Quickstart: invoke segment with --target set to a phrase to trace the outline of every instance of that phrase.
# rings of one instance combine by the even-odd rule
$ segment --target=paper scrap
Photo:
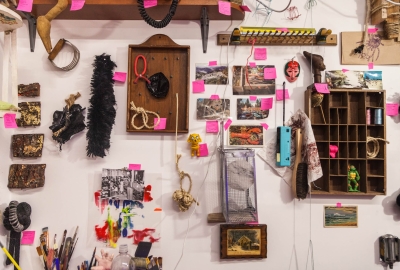
[[[389,116],[395,116],[399,114],[399,104],[397,103],[386,103],[386,115]]]
[[[341,208],[342,206],[342,205],[339,201],[336,205],[336,207]]]
[[[267,48],[255,48],[254,51],[254,59],[257,60],[266,60],[267,58]]]
[[[218,133],[219,131],[219,125],[218,121],[207,121],[206,124],[206,132],[209,133]]]
[[[161,212],[162,210],[162,208],[154,208],[154,211],[157,212]]]
[[[368,65],[369,70],[370,69],[374,69],[374,63],[373,62],[369,62]]]
[[[144,0],[144,7],[146,8],[148,8],[152,7],[157,6],[157,0]]]
[[[283,89],[277,89],[276,92],[276,100],[279,101],[283,100],[283,93]],[[289,94],[288,89],[286,89],[284,90],[285,92],[285,100],[290,98]]]
[[[269,127],[267,123],[260,123],[260,125],[264,127],[265,130],[268,130]]]
[[[17,126],[15,118],[16,118],[16,114],[10,113],[5,113],[3,117],[4,121],[4,127],[7,128],[18,128],[18,126]]]
[[[224,125],[224,130],[226,131],[229,127],[231,125],[232,121],[231,119],[228,119]]]
[[[33,0],[20,0],[17,7],[17,10],[28,12],[32,12]]]
[[[157,123],[157,118],[154,118],[154,125],[156,125],[154,128],[154,130],[164,130],[166,128],[166,124],[167,118],[160,118],[160,121],[158,125],[155,124]]]
[[[204,157],[208,156],[209,152],[208,154],[208,148],[207,143],[202,143],[204,144],[199,144],[199,147],[200,157]]]
[[[195,93],[200,93],[205,91],[205,89],[204,80],[194,80],[196,81],[192,81],[192,92]]]
[[[219,99],[219,95],[218,95],[212,94],[214,95],[211,95],[210,99],[214,99],[218,100]]]
[[[34,243],[35,235],[35,231],[25,231],[27,230],[23,231],[22,230],[21,245],[30,245]]]
[[[224,15],[230,16],[231,14],[231,3],[226,1],[218,1],[219,10],[219,14],[220,13]]]
[[[334,145],[330,145],[330,155],[332,158],[336,158],[336,155],[338,151],[338,146]]]
[[[376,33],[378,29],[376,28],[368,28],[368,32],[369,34]]]
[[[83,5],[84,7],[85,1],[86,0],[72,0],[71,2],[71,6],[70,11],[74,11],[82,9]]]
[[[115,72],[113,78],[113,80],[123,82],[127,81],[126,80],[126,76],[127,76],[126,72]]]
[[[286,32],[290,31],[287,29],[289,28],[276,28],[277,31]]]
[[[217,65],[217,61],[209,61],[209,66],[216,66]]]
[[[314,83],[315,88],[317,92],[325,94],[329,94],[330,92],[330,91],[327,84],[325,83]]]
[[[261,110],[267,110],[272,109],[273,103],[273,98],[262,98],[261,101]]]
[[[129,164],[128,169],[131,170],[141,170],[141,164]]]
[[[247,12],[251,12],[251,11],[248,6],[244,6],[246,5],[242,6],[239,6],[242,11]]]
[[[253,68],[254,67],[256,67],[256,63],[254,62],[249,62],[249,66]]]
[[[276,68],[274,67],[272,68],[264,68],[264,79],[276,79]]]
[[[256,101],[257,100],[257,96],[249,96],[249,100],[252,101]]]
[[[343,71],[344,73],[350,71],[347,69],[342,69],[342,73]]]

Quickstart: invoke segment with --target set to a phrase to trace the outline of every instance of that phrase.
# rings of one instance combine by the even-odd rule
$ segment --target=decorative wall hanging
[[[264,79],[264,68],[273,68],[276,66],[270,65],[258,65],[255,67],[247,67],[248,76],[248,80],[245,79],[246,67],[244,66],[233,66],[232,70],[233,75],[232,84],[233,91],[233,95],[271,95],[275,94],[275,79]]]
[[[44,134],[20,134],[16,135],[12,135],[12,142],[11,146],[13,155],[13,157],[25,158],[29,158],[31,157],[35,158],[40,157],[42,156],[42,152],[44,139]]]
[[[27,97],[36,97],[40,96],[40,84],[38,83],[33,83],[28,85],[20,84],[18,86],[18,96]]]
[[[9,246],[8,250],[10,254],[14,259],[17,265],[19,264],[20,254],[20,250],[21,232],[25,230],[30,226],[31,222],[30,216],[32,210],[30,205],[26,202],[18,203],[18,201],[11,201],[9,205],[5,210],[3,214],[3,224],[6,229],[10,231],[9,242]],[[5,264],[9,266],[12,262],[8,257]],[[14,270],[19,270],[17,266],[14,263]]]
[[[196,110],[197,120],[215,120],[229,117],[230,115],[230,100],[228,99],[214,99],[204,98],[201,98],[197,99],[197,106]]]
[[[358,228],[358,206],[340,206],[342,207],[334,206],[324,206],[324,228]]]
[[[39,102],[21,102],[23,103],[18,103],[18,107],[20,108],[21,116],[19,119],[16,119],[17,126],[20,127],[40,126],[41,122],[41,103]]]
[[[371,21],[371,25],[377,25],[383,22],[384,35],[386,39],[392,39],[398,42],[399,40],[399,22],[398,24],[400,18],[399,13],[400,9],[399,7],[400,3],[394,1],[390,1],[370,0],[371,10],[371,15],[370,13]]]
[[[175,132],[175,112],[172,108],[176,108],[176,94],[179,93],[179,104],[180,116],[178,126],[178,133],[188,133],[188,103],[190,79],[189,66],[190,56],[190,46],[179,46],[167,36],[158,34],[151,37],[146,41],[139,45],[129,45],[128,78],[127,108],[126,127],[126,132],[147,132],[170,133]],[[165,129],[159,129],[155,130],[153,125],[157,123],[158,117],[167,119]],[[146,116],[141,112],[147,112]],[[137,117],[140,113],[143,117]],[[169,90],[166,89],[169,83]],[[147,126],[143,123],[147,121]],[[137,128],[144,125],[141,129]],[[151,89],[147,88],[151,85]],[[146,81],[149,80],[150,84]]]
[[[88,130],[86,137],[88,141],[87,149],[87,156],[92,157],[105,157],[110,147],[110,141],[112,128],[115,122],[116,112],[116,108],[115,110],[116,103],[113,86],[114,85],[113,74],[113,69],[118,66],[111,60],[110,55],[103,54],[101,55],[95,56],[94,67],[91,83],[91,91],[90,106],[88,110],[88,125],[87,123]]]
[[[234,259],[263,258],[267,258],[267,225],[263,224],[251,225],[242,225],[224,224],[220,224],[220,248],[221,246],[220,255],[220,259]]]
[[[19,189],[43,187],[45,183],[45,172],[46,164],[11,164],[10,167],[8,179],[8,188],[19,188]]]
[[[295,82],[298,78],[300,74],[300,66],[298,62],[292,59],[292,60],[286,63],[284,69],[285,76],[288,81],[292,83],[293,82]]]
[[[378,90],[383,90],[382,77],[382,71],[377,71],[373,70],[367,71],[351,71],[351,70],[344,72],[341,70],[335,70],[333,71],[325,71],[325,77],[326,81],[330,87],[335,88],[360,88]]]
[[[55,141],[59,143],[60,151],[63,144],[70,140],[72,136],[84,130],[86,126],[84,122],[85,118],[83,114],[84,109],[78,104],[74,104],[75,100],[81,96],[79,92],[75,95],[71,94],[69,98],[65,100],[67,104],[62,111],[55,111],[53,115],[53,123],[49,128],[53,131],[52,137]]]

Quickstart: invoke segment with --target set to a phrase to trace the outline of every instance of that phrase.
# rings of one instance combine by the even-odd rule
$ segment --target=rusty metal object
[[[16,122],[18,127],[34,126],[40,126],[41,120],[41,103],[39,102],[23,102],[18,104],[18,106],[21,110],[21,115],[20,119],[16,119]]]
[[[33,83],[28,85],[20,84],[18,86],[18,96],[31,97],[36,97],[40,96],[40,84],[38,83]]]
[[[46,164],[12,164],[10,167],[8,181],[8,188],[18,188],[22,189],[29,188],[34,188],[43,187],[45,182],[45,172]]]
[[[13,157],[27,158],[34,157],[32,158],[40,157],[42,156],[42,152],[44,139],[44,134],[19,134],[17,135],[13,135],[12,138],[12,149]]]

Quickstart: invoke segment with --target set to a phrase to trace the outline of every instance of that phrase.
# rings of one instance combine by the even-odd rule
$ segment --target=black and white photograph
[[[144,194],[144,170],[135,170],[135,171],[123,169],[103,169],[102,173],[101,196],[102,199],[107,198],[121,200],[129,200],[136,201],[134,200],[142,201]]]
[[[224,85],[228,83],[228,66],[224,65],[210,66],[207,64],[196,64],[196,80],[204,80],[204,83],[207,84],[220,85]]]

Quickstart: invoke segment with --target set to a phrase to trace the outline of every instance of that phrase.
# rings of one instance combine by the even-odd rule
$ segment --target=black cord
[[[145,8],[144,7],[144,0],[137,0],[139,12],[141,16],[144,20],[147,23],[151,26],[155,28],[163,28],[167,26],[170,22],[174,15],[178,4],[178,0],[173,0],[168,13],[165,17],[165,18],[160,21],[157,21],[150,17],[147,13]]]

